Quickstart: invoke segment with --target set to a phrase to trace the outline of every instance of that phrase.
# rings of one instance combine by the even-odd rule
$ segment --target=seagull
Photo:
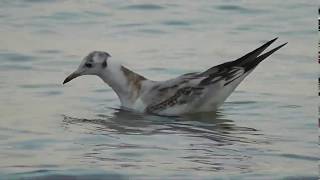
[[[77,77],[84,75],[95,75],[99,77],[114,90],[121,102],[121,107],[127,110],[131,110],[144,113],[150,113],[159,115],[174,116],[185,114],[216,111],[223,103],[227,98],[243,80],[248,75],[256,68],[258,64],[285,45],[285,43],[269,51],[262,54],[263,51],[274,42],[278,39],[276,38],[267,42],[260,47],[245,55],[233,61],[226,62],[222,64],[212,67],[202,72],[194,72],[181,75],[175,78],[163,81],[153,81],[143,76],[112,60],[109,53],[102,51],[94,51],[88,54],[82,61],[76,71],[72,73],[64,80],[63,84],[68,82]]]

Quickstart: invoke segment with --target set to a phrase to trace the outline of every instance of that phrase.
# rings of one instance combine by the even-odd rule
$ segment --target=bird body
[[[196,72],[184,74],[175,78],[164,81],[156,81],[150,80],[139,74],[134,72],[123,66],[109,60],[110,54],[100,51],[95,51],[89,54],[82,62],[77,70],[65,79],[64,83],[68,82],[74,78],[83,75],[97,75],[115,91],[119,98],[123,108],[136,111],[164,115],[177,115],[191,113],[214,111],[219,107],[243,80],[247,75],[251,73],[259,63],[286,44],[283,44],[263,54],[261,54],[266,48],[274,42],[277,38],[275,38],[255,50],[236,60],[224,63],[213,67],[203,72]]]

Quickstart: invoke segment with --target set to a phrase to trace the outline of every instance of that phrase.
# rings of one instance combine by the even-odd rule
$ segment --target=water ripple
[[[0,52],[0,56],[2,60],[13,62],[27,62],[36,60],[38,59],[34,56],[24,54],[20,53],[6,52]]]
[[[265,11],[261,9],[251,9],[238,5],[218,5],[220,6],[215,6],[215,8],[223,11],[237,12],[241,14],[255,14],[262,13]]]
[[[56,54],[60,54],[64,53],[60,50],[56,49],[43,49],[35,51],[35,53],[44,54],[51,54],[49,55]]]
[[[33,89],[39,89],[46,88],[50,89],[53,88],[60,88],[61,86],[60,84],[56,84],[52,83],[53,84],[23,84],[19,85],[20,88]]]
[[[0,114],[1,118],[0,137],[0,179],[93,179],[151,179],[299,179],[315,179],[317,168],[316,128],[315,97],[313,92],[306,91],[306,87],[311,87],[317,74],[311,63],[316,56],[311,44],[316,44],[313,37],[317,31],[309,29],[314,22],[309,18],[314,12],[314,3],[295,0],[289,2],[272,0],[263,2],[243,1],[145,1],[111,0],[107,1],[41,0],[1,0],[0,20],[2,41],[0,49],[0,81],[1,97]],[[107,107],[118,107],[119,101],[112,89],[101,84],[96,86],[95,81],[75,82],[72,89],[62,88],[60,80],[64,78],[63,72],[70,72],[79,64],[84,52],[96,49],[111,49],[114,55],[112,60],[123,59],[131,64],[136,64],[137,69],[158,79],[172,77],[220,62],[219,58],[240,54],[247,49],[256,47],[265,42],[265,38],[279,36],[278,44],[288,41],[290,45],[279,51],[250,75],[217,113],[177,117],[164,117],[121,111]],[[291,168],[284,168],[289,162]],[[5,176],[12,172],[11,176]]]
[[[190,26],[191,25],[190,22],[186,21],[176,20],[171,20],[169,21],[164,21],[162,24],[170,26]]]
[[[153,4],[137,4],[133,5],[129,5],[121,8],[121,9],[132,10],[159,10],[164,9],[164,7],[159,5]]]
[[[172,166],[177,171],[181,170],[192,169],[199,171],[205,171],[209,170],[213,171],[230,170],[234,170],[249,171],[252,167],[251,157],[243,151],[232,147],[241,144],[245,146],[252,144],[270,144],[261,132],[253,128],[244,127],[235,125],[231,120],[223,119],[224,116],[218,113],[204,113],[197,115],[178,117],[167,117],[148,115],[121,110],[117,110],[111,115],[97,114],[98,118],[76,118],[63,115],[63,126],[67,129],[81,131],[94,136],[106,136],[111,143],[106,143],[105,140],[100,141],[84,140],[86,142],[91,142],[89,150],[82,154],[82,158],[84,157],[91,162],[102,163],[111,162],[117,166],[121,167],[124,165],[136,169],[142,169],[154,166],[153,162]],[[161,161],[156,160],[157,155],[165,154],[169,157],[176,153],[180,153],[176,160],[189,162],[185,165],[179,164],[165,158]],[[147,141],[151,137],[158,140],[154,143]],[[173,145],[180,142],[182,144],[178,146]],[[127,139],[126,142],[122,142],[123,138]],[[176,139],[172,143],[170,138]],[[186,165],[192,162],[192,165]]]

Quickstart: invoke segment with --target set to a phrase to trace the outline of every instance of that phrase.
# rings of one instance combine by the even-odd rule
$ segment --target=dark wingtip
[[[248,63],[244,65],[246,70],[247,71],[254,68],[255,67],[261,62],[275,52],[287,44],[289,42],[287,42],[283,44],[279,46],[278,46],[275,48],[261,55],[256,58],[255,59],[255,60]]]
[[[264,47],[264,49],[265,49],[273,43],[279,38],[277,37],[265,43],[262,47]]]
[[[273,39],[263,44],[263,45],[256,49],[248,53],[240,58],[238,58],[235,62],[234,60],[234,64],[239,65],[237,66],[242,66],[247,63],[253,60],[257,57],[267,48],[275,41],[279,38],[277,37]]]
[[[273,39],[266,43],[267,44],[271,44],[277,40],[279,38],[277,37]]]
[[[256,59],[258,63],[265,59],[272,54],[287,44],[289,42],[287,42],[283,44],[265,53],[256,58]]]
[[[67,79],[65,79],[62,84],[64,85],[64,84],[68,82]]]
[[[287,42],[279,46],[282,47],[284,46],[289,43]]]
[[[266,53],[264,54],[271,54],[276,51],[278,50],[287,44],[288,42],[285,43],[273,49]],[[261,56],[262,56],[262,55],[261,54]]]

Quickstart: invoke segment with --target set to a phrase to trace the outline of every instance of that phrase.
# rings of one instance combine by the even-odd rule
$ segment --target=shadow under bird
[[[163,81],[156,81],[150,80],[139,74],[134,72],[112,60],[109,53],[101,51],[96,51],[92,52],[83,59],[77,70],[72,73],[64,80],[63,84],[68,82],[77,77],[84,75],[97,75],[115,91],[121,102],[121,106],[125,109],[141,112],[151,113],[161,115],[177,115],[202,112],[216,111],[217,109],[235,89],[245,77],[253,71],[257,65],[280,48],[287,44],[287,42],[267,52],[262,53],[265,49],[273,43],[278,38],[275,38],[253,51],[236,60],[224,63],[210,68],[203,72],[196,72],[184,74],[175,78]]]

